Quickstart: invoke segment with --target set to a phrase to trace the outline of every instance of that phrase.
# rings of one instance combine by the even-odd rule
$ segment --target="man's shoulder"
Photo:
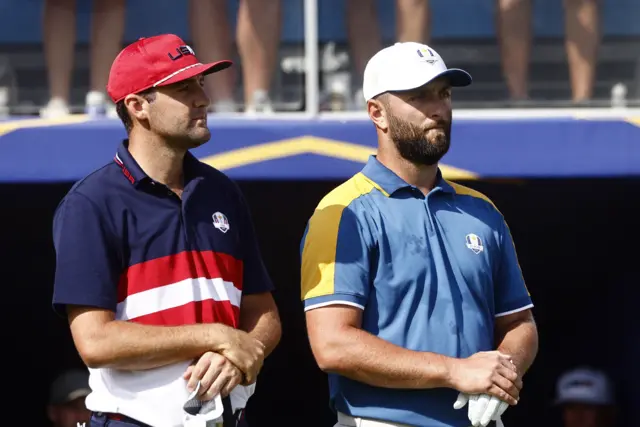
[[[456,195],[460,200],[468,203],[475,206],[500,213],[498,209],[492,200],[487,196],[479,191],[471,188],[451,181],[446,181],[454,190]]]
[[[227,188],[232,191],[237,192],[240,190],[236,182],[223,172],[216,168],[210,165],[199,160],[197,160],[197,164],[198,170],[199,175],[206,179],[209,184],[213,184],[219,188]]]
[[[372,181],[361,172],[359,172],[326,194],[317,205],[317,210],[325,209],[332,206],[344,208],[352,206],[355,202],[374,194],[381,194],[381,189]]]
[[[119,183],[118,180],[122,174],[121,168],[114,163],[110,162],[92,172],[88,175],[74,183],[63,199],[61,200],[60,205],[70,202],[81,200],[92,203],[97,206],[102,205],[109,197],[110,193],[116,192]]]

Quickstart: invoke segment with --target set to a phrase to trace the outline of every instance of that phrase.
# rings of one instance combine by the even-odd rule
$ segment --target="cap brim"
[[[72,392],[68,395],[66,401],[69,402],[79,398],[83,398],[88,396],[91,392],[91,390],[87,388],[82,388],[84,389],[79,389]]]
[[[367,97],[367,94],[362,93],[365,97],[365,101],[371,99],[383,93],[390,92],[401,92],[410,91],[426,85],[439,78],[443,77],[447,79],[452,87],[460,87],[469,86],[472,82],[472,78],[470,74],[462,69],[454,68],[450,68],[434,75],[426,76],[420,74],[416,74],[405,79],[399,80],[398,84],[395,88],[391,88],[384,91],[379,92]]]
[[[444,77],[448,78],[451,86],[456,87],[463,87],[468,86],[472,83],[472,79],[471,75],[467,72],[461,69],[455,68],[450,68],[434,77],[430,81],[440,77]]]
[[[554,401],[554,405],[558,406],[562,406],[570,404],[578,404],[600,406],[606,406],[614,403],[606,399],[592,399],[576,397],[565,397],[563,398],[559,398]]]
[[[412,82],[410,78],[405,81],[405,85],[408,86],[405,90],[412,90],[426,85],[439,78],[446,78],[452,87],[460,87],[469,86],[472,82],[472,78],[470,74],[462,69],[454,68],[450,68],[426,78],[418,76],[414,77]]]
[[[155,85],[156,86],[165,86],[180,82],[202,74],[205,75],[221,71],[230,67],[233,63],[229,60],[223,60],[211,63],[194,65],[177,72],[172,76],[166,80],[162,81],[163,82]]]

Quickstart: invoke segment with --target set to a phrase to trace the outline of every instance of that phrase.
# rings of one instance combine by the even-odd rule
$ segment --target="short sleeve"
[[[117,286],[121,270],[121,262],[111,234],[97,207],[84,195],[77,193],[69,193],[61,203],[55,213],[53,224],[53,240],[56,258],[53,300],[54,311],[64,316],[66,305],[91,306],[116,311],[117,299]]]
[[[301,244],[301,287],[305,310],[338,304],[345,304],[364,309],[368,300],[371,283],[370,263],[373,246],[373,240],[366,221],[358,216],[351,206],[329,205],[315,211],[308,223]]]
[[[273,291],[274,287],[263,261],[257,240],[253,223],[249,209],[245,200],[241,193],[239,193],[240,201],[240,214],[242,226],[241,231],[241,237],[243,252],[243,294],[254,294]]]
[[[520,265],[519,264],[512,236],[505,221],[502,221],[501,233],[500,262],[495,283],[495,292],[494,297],[496,317],[502,316],[518,312],[524,310],[533,306],[530,295],[526,287]]]

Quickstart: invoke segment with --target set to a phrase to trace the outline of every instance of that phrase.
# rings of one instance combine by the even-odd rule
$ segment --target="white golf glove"
[[[217,394],[212,400],[204,402],[200,401],[197,395],[201,385],[200,381],[198,381],[196,388],[188,397],[183,406],[183,427],[206,427],[210,425],[215,425],[215,423],[222,423],[224,408],[220,394]]]
[[[486,427],[491,420],[496,421],[498,427],[504,427],[500,416],[505,412],[509,405],[505,402],[495,397],[490,396],[487,394],[473,395],[469,395],[461,392],[453,406],[456,409],[462,409],[468,402],[468,417],[473,427]]]

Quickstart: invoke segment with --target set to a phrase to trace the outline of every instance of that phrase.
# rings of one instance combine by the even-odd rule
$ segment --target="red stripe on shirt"
[[[138,317],[129,321],[146,325],[153,325],[174,326],[204,323],[222,323],[238,329],[239,321],[239,308],[234,306],[228,301],[215,301],[210,299],[202,301],[192,302],[187,304]]]
[[[118,286],[118,303],[124,301],[127,296],[148,290],[178,282],[186,279],[203,277],[208,279],[219,278],[233,283],[236,288],[242,291],[242,280],[243,262],[230,255],[211,251],[185,251],[180,253],[154,259],[130,266],[121,276]]]

